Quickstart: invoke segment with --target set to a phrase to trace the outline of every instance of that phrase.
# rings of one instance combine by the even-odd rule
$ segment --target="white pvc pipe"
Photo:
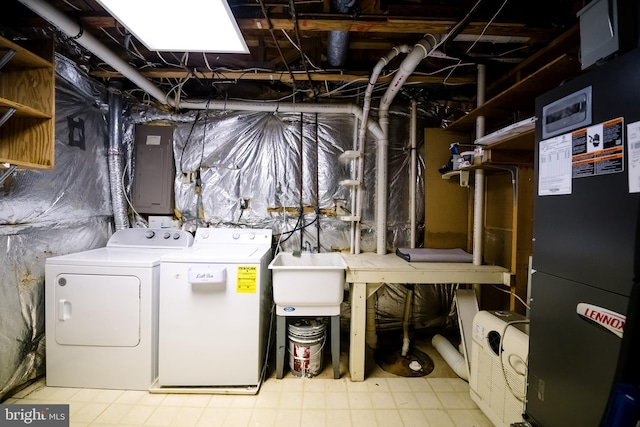
[[[403,326],[403,342],[401,351],[401,355],[404,357],[406,356],[409,350],[410,345],[409,330],[409,326],[411,311],[414,295],[414,291],[413,287],[408,287],[405,299],[405,305],[404,310],[402,328]]]
[[[455,373],[463,380],[468,381],[469,379],[468,367],[462,354],[444,337],[441,335],[437,334],[432,337],[432,344]]]
[[[362,114],[358,139],[358,147],[357,149],[360,153],[361,157],[358,168],[357,180],[362,183],[364,178],[364,167],[365,139],[372,94],[379,76],[382,70],[390,61],[401,53],[409,52],[412,49],[407,45],[399,45],[390,50],[387,54],[380,58],[378,62],[374,67],[366,89],[363,103]],[[360,185],[356,190],[356,216],[361,217],[362,213],[362,202],[364,190]],[[357,223],[355,239],[357,244],[355,252],[356,254],[360,253],[360,248],[359,243],[361,235],[361,222]]]
[[[359,253],[359,244],[357,244],[358,252],[356,252],[356,241],[359,241],[360,237],[356,235],[356,222],[351,220],[350,225],[350,254],[354,254]],[[359,123],[357,118],[355,118],[354,121],[353,148],[354,152],[358,150],[358,129]],[[353,170],[353,162],[351,162],[351,171],[350,169],[352,179],[358,179],[358,173],[359,165],[364,161],[361,156],[358,160],[356,167],[356,170]],[[357,191],[355,192],[352,191],[350,195],[351,197],[351,202],[350,206],[353,212],[352,215],[355,215],[357,199]],[[357,222],[358,226],[360,223],[358,220]],[[360,186],[358,186],[359,191]]]
[[[416,137],[417,127],[417,101],[412,98],[411,103],[410,137],[411,156],[409,186],[409,198],[410,204],[409,208],[410,212],[410,247],[415,249],[416,243],[416,205],[417,155],[416,151],[417,149]]]
[[[484,170],[478,168],[475,172],[474,206],[473,229],[473,265],[481,265],[483,256],[484,212]],[[477,93],[477,108],[485,102],[486,84],[486,66],[480,63],[477,68],[478,72]],[[479,116],[476,121],[476,138],[484,137],[485,127],[485,120],[484,116]]]
[[[378,233],[377,234],[377,254],[386,254],[387,198],[387,192],[388,182],[387,173],[388,141],[389,111],[391,103],[407,79],[423,59],[426,58],[432,49],[432,45],[425,39],[421,39],[414,47],[401,64],[393,79],[382,98],[380,103],[379,114],[379,123],[384,137],[378,140],[378,144],[376,190],[377,199],[376,220]]]

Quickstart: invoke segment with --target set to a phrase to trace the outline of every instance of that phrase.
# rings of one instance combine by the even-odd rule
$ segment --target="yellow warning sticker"
[[[238,266],[237,271],[237,280],[236,289],[237,293],[257,293],[257,266]]]

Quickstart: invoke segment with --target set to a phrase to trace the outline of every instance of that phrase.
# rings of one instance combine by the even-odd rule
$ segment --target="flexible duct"
[[[127,207],[123,185],[121,177],[122,177],[124,168],[122,144],[122,125],[121,121],[122,111],[122,99],[121,95],[122,83],[118,81],[112,81],[109,85],[109,147],[108,154],[109,174],[112,204],[115,226],[116,231],[130,227],[127,212]]]
[[[330,66],[335,67],[342,67],[346,62],[349,43],[349,31],[331,31],[328,33],[327,50],[327,60]],[[332,6],[333,12],[342,13],[349,13],[351,8],[355,4],[355,0],[332,0]]]
[[[436,349],[451,368],[461,379],[468,381],[469,377],[468,368],[463,356],[444,336],[437,334],[432,337],[432,346]]]

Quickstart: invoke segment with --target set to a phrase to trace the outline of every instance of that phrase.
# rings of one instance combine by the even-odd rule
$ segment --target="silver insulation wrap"
[[[115,81],[110,83],[109,88],[109,112],[108,116],[109,134],[109,149],[108,153],[110,184],[112,200],[112,204],[115,226],[116,231],[125,228],[129,228],[123,181],[124,163],[124,152],[122,144],[122,123],[121,119],[123,112],[121,91],[122,83]]]
[[[64,59],[57,58],[55,145],[55,167],[52,171],[19,170],[5,182],[0,201],[0,339],[0,402],[26,383],[45,374],[44,271],[46,257],[80,251],[105,245],[112,228],[112,217],[107,160],[107,128],[104,113],[104,88],[91,83]]]
[[[0,263],[3,273],[0,283],[0,402],[30,381],[44,374],[44,266],[47,257],[104,246],[116,223],[146,226],[146,220],[135,216],[125,200],[112,204],[113,198],[130,194],[136,164],[132,156],[136,124],[164,123],[174,127],[175,197],[176,213],[184,229],[205,226],[271,228],[284,252],[306,247],[318,251],[349,251],[351,223],[340,220],[335,213],[336,201],[346,201],[346,208],[353,211],[351,190],[340,182],[353,176],[353,164],[341,160],[341,154],[354,148],[355,117],[345,114],[230,111],[166,112],[133,101],[123,94],[123,105],[109,111],[109,89],[90,79],[65,59],[57,56],[55,169],[46,171],[18,170],[4,185],[0,199]],[[388,251],[408,245],[410,230],[409,199],[409,109],[400,105],[391,109],[389,152],[389,213],[387,235]],[[417,329],[454,325],[453,294],[456,285],[416,286],[412,322]],[[376,140],[367,135],[364,162],[364,170],[361,251],[374,252],[376,245],[375,212]],[[406,292],[404,285],[390,284],[376,295],[376,317],[378,329],[400,329]],[[417,241],[423,241],[424,195],[423,135],[418,132]],[[423,102],[419,109],[418,130],[448,119],[439,103]],[[109,137],[115,125],[123,131],[120,142]],[[347,297],[342,310],[342,322],[349,322],[349,306]],[[250,201],[247,209],[240,209],[241,199]],[[118,110],[117,120],[108,120]],[[369,120],[377,120],[375,109]]]

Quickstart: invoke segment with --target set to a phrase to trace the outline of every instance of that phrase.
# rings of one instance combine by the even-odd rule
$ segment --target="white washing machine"
[[[66,255],[47,258],[45,266],[46,382],[48,386],[115,389],[147,390],[157,377],[158,300],[161,255],[182,250],[193,244],[193,236],[186,231],[170,229],[150,229],[137,228],[118,230],[109,240],[106,247]]]
[[[266,356],[270,315],[272,306],[270,273],[268,265],[272,257],[272,230],[258,229],[198,228],[193,246],[180,252],[161,257],[160,303],[159,367],[157,389],[163,391],[190,389],[203,392],[237,394],[256,394],[259,388]]]

